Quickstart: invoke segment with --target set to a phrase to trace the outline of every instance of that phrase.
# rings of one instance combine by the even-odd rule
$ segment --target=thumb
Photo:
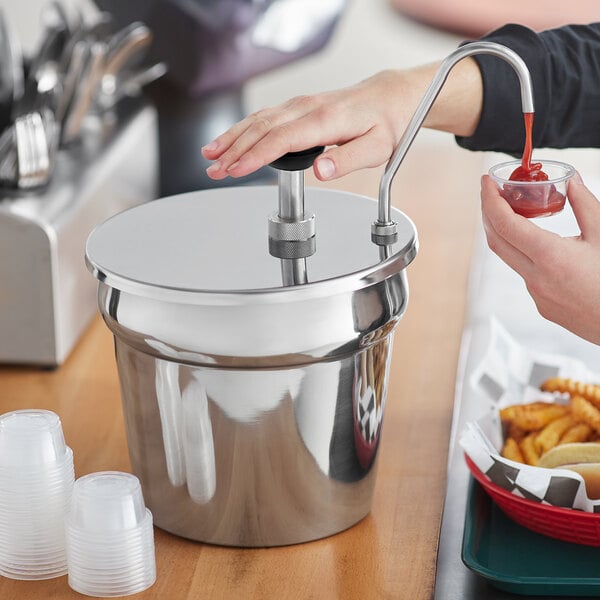
[[[580,175],[577,171],[568,183],[568,198],[572,208],[583,237],[589,239],[596,239],[600,240],[600,202],[584,184]]]
[[[393,140],[386,134],[382,135],[378,128],[372,128],[369,132],[354,138],[347,142],[329,148],[315,160],[314,169],[317,178],[321,180],[327,180],[339,178],[359,169],[377,167],[385,163],[389,158],[394,150]]]

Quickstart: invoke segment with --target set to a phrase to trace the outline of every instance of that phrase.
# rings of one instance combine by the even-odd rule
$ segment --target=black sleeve
[[[571,25],[539,33],[519,25],[509,24],[481,38],[503,44],[518,53],[528,66],[532,77],[535,111],[533,134],[533,147],[600,147],[600,22],[588,25]],[[460,146],[471,150],[493,150],[519,155],[523,150],[524,128],[518,80],[512,68],[504,60],[488,55],[479,55],[475,57],[481,71],[483,80],[483,112],[478,126],[473,136],[455,138]]]

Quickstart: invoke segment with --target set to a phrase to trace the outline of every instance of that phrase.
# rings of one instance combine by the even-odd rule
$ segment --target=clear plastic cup
[[[81,593],[99,597],[123,596],[139,592],[151,586],[155,581],[156,573],[152,515],[145,505],[139,481],[133,474],[111,471],[89,474],[77,480],[74,487],[70,511],[66,520],[67,547],[69,582],[71,588]]]
[[[29,409],[0,414],[0,574],[15,579],[45,579],[65,575],[67,564],[64,519],[67,512],[74,481],[73,453],[66,445],[59,416],[50,411]]]
[[[141,523],[145,516],[146,510],[139,480],[132,474],[110,471],[89,474],[78,479],[73,492],[72,507],[69,518],[74,527],[88,533],[121,532],[128,529],[134,528]]]
[[[531,161],[541,163],[543,172],[548,176],[548,180],[538,181],[515,181],[510,179],[511,173],[521,165],[521,161],[516,160],[498,164],[489,169],[489,175],[495,183],[501,195],[511,206],[515,212],[529,218],[550,216],[559,212],[564,208],[566,200],[567,182],[574,175],[575,170],[571,165],[554,160]]]
[[[0,467],[8,468],[33,467],[39,467],[49,464],[57,464],[63,462],[66,458],[66,445],[59,416],[50,411],[29,409],[10,412],[0,416]]]

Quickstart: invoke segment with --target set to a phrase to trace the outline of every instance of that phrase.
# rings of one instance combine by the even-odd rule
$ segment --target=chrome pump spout
[[[512,50],[502,45],[491,42],[474,42],[462,46],[446,57],[438,69],[408,125],[381,178],[379,192],[378,220],[372,224],[372,237],[374,242],[380,245],[386,245],[392,242],[396,234],[396,225],[391,218],[391,186],[392,180],[446,80],[451,69],[461,60],[466,57],[478,54],[489,54],[505,60],[512,66],[518,77],[520,85],[522,107],[523,113],[534,113],[534,107],[532,85],[529,70],[522,59]]]

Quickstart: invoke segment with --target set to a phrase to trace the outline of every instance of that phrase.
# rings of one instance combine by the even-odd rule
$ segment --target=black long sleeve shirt
[[[523,26],[510,24],[494,31],[482,38],[505,45],[519,54],[529,68],[532,77],[535,111],[533,134],[533,147],[600,147],[600,22],[587,25],[572,25],[537,33]],[[460,146],[471,150],[495,150],[517,155],[523,152],[524,128],[518,79],[511,66],[503,60],[489,55],[479,55],[475,57],[481,71],[483,80],[483,110],[479,124],[473,136],[455,138]]]

